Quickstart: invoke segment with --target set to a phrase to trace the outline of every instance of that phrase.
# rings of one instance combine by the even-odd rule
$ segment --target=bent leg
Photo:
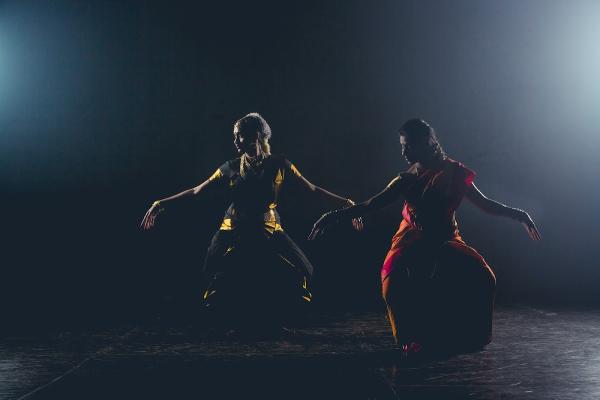
[[[398,265],[390,266],[394,263],[398,264],[399,258],[399,253],[390,251],[384,262],[384,266],[382,270],[382,295],[386,305],[388,317],[392,331],[393,337],[397,344],[401,344],[408,343],[414,339],[413,334],[414,323],[413,312],[411,308],[411,290],[409,269]]]
[[[438,330],[445,333],[444,337],[437,338],[442,342],[463,346],[481,347],[490,342],[492,334],[492,326],[496,279],[494,273],[479,253],[461,241],[448,241],[440,249],[436,270],[432,279],[438,296],[436,300],[440,314],[440,324]]]

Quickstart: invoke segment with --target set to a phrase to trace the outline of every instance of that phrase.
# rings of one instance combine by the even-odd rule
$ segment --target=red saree
[[[475,173],[457,161],[445,158],[435,167],[400,174],[402,194],[406,200],[403,209],[403,219],[397,232],[393,237],[391,247],[385,259],[381,272],[383,296],[386,302],[393,334],[397,342],[401,344],[413,342],[439,344],[464,344],[478,346],[486,345],[491,339],[492,316],[495,285],[494,273],[479,253],[465,244],[460,235],[454,213],[475,177]]]

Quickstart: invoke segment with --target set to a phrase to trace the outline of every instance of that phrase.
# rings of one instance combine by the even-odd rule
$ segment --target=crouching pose
[[[264,118],[256,113],[250,113],[234,123],[233,138],[239,157],[226,162],[216,170],[212,176],[199,185],[175,195],[154,202],[143,218],[141,225],[146,230],[153,227],[159,213],[165,208],[170,207],[175,200],[200,194],[209,188],[219,188],[229,196],[231,203],[225,214],[219,229],[215,234],[209,246],[204,265],[205,286],[203,293],[203,303],[221,323],[227,324],[229,328],[244,330],[257,328],[263,325],[279,325],[290,319],[313,298],[308,288],[314,268],[303,252],[285,232],[277,210],[281,190],[288,181],[293,181],[312,192],[321,194],[347,206],[353,204],[349,199],[338,196],[309,182],[289,160],[282,156],[271,154],[269,142],[271,130]],[[362,229],[362,221],[356,218],[353,222],[355,229]]]
[[[530,216],[524,211],[509,207],[484,196],[473,182],[476,174],[461,163],[446,156],[431,126],[421,119],[412,119],[403,124],[399,132],[402,154],[411,167],[393,179],[383,191],[365,202],[347,208],[326,213],[316,222],[309,238],[314,239],[329,225],[345,219],[355,218],[388,205],[399,197],[404,198],[403,217],[381,269],[382,290],[394,338],[404,352],[418,352],[423,345],[433,349],[455,348],[479,348],[491,341],[492,319],[496,279],[492,270],[478,252],[462,240],[454,213],[464,196],[486,213],[510,218],[522,223],[532,240],[539,240],[540,236]]]

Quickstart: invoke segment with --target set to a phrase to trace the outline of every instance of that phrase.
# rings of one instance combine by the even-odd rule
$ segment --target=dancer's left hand
[[[535,224],[531,218],[528,213],[522,210],[518,210],[520,211],[517,217],[517,219],[524,227],[528,234],[531,239],[536,241],[541,239],[540,234]]]
[[[364,228],[364,223],[362,217],[352,218],[352,224],[353,228],[357,231],[362,231]],[[354,206],[356,203],[352,200],[347,198],[347,202],[348,206]]]
[[[360,232],[361,231],[364,229],[364,223],[362,217],[360,217],[352,219],[352,223],[353,227],[355,230]]]

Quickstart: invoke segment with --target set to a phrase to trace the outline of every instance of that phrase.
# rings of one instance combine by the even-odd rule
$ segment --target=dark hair
[[[237,120],[234,124],[243,135],[253,135],[248,137],[249,140],[258,140],[262,153],[266,155],[270,155],[270,149],[269,140],[271,136],[271,128],[264,118],[258,113],[253,112]]]
[[[446,155],[439,142],[434,129],[425,120],[418,118],[414,118],[406,121],[400,128],[398,133],[402,136],[412,139],[421,140],[425,140],[432,153],[433,158],[445,158]]]

